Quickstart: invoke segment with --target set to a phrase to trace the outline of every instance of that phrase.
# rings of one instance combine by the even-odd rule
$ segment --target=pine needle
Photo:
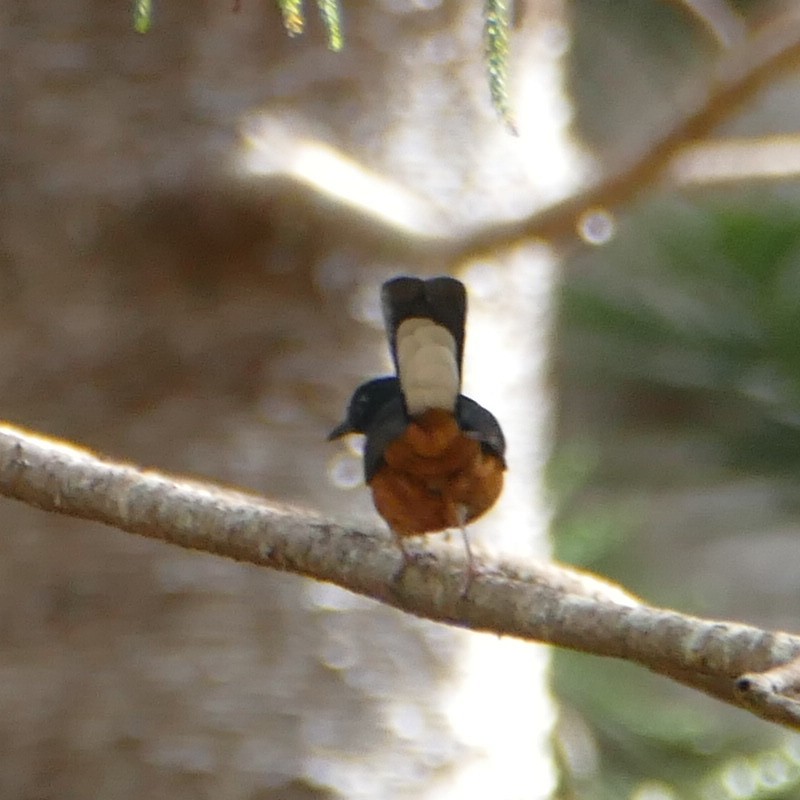
[[[341,26],[341,17],[340,8],[338,0],[318,0],[319,11],[328,35],[328,45],[329,49],[335,52],[339,52],[343,46],[343,36]]]
[[[278,0],[283,19],[284,26],[287,32],[292,37],[303,33],[305,21],[303,14],[303,5],[302,0]]]
[[[485,0],[484,10],[485,32],[485,49],[491,98],[494,107],[512,134],[518,135],[512,109],[509,102],[507,85],[508,81],[508,66],[512,0]]]
[[[135,31],[141,34],[147,33],[151,26],[152,20],[152,0],[134,0],[133,7],[133,24]]]

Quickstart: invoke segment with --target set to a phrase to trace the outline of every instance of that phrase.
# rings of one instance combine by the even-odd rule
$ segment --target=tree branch
[[[681,6],[697,19],[722,46],[728,47],[743,40],[747,32],[747,28],[743,17],[724,0],[672,0],[675,4]]]
[[[762,88],[796,65],[800,57],[800,7],[793,5],[789,10],[766,23],[748,39],[726,51],[717,65],[707,85],[684,103],[682,113],[640,152],[588,189],[528,217],[503,224],[493,224],[464,238],[445,255],[450,263],[457,263],[535,238],[558,244],[574,238],[581,218],[589,209],[600,208],[612,211],[633,199],[637,194],[656,183],[667,171],[674,157],[683,147],[708,137],[716,128],[735,114]]]
[[[0,493],[41,509],[93,521],[170,543],[329,582],[430,620],[631,661],[770,720],[800,729],[800,704],[792,698],[792,681],[771,680],[763,674],[800,657],[800,637],[765,631],[736,623],[708,621],[649,606],[599,577],[553,564],[499,562],[485,565],[472,582],[467,598],[461,596],[465,563],[452,557],[447,546],[431,541],[427,556],[398,575],[402,559],[390,536],[353,530],[309,512],[272,503],[253,496],[106,460],[84,449],[0,423]]]
[[[702,141],[749,102],[757,92],[795,66],[800,58],[800,6],[796,5],[760,27],[753,35],[726,50],[704,85],[679,102],[673,120],[621,164],[583,191],[523,218],[502,223],[493,222],[477,230],[455,233],[428,201],[357,164],[343,154],[319,142],[297,138],[294,133],[256,125],[251,132],[246,125],[243,134],[248,148],[256,154],[250,169],[262,177],[260,189],[283,205],[292,204],[292,217],[311,219],[316,228],[333,225],[339,235],[346,225],[350,242],[363,242],[372,253],[376,248],[424,268],[440,271],[537,238],[559,247],[576,241],[582,217],[593,210],[616,211],[669,174],[677,156],[689,146]],[[336,171],[316,171],[313,177],[296,171],[296,164],[307,160],[286,156],[304,150],[337,166]],[[369,180],[375,193],[368,198],[342,197],[341,172],[359,179],[354,184]],[[376,208],[375,197],[390,198],[393,202]],[[338,176],[331,185],[331,175]]]

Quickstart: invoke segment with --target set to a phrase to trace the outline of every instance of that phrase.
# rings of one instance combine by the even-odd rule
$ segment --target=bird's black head
[[[330,441],[350,433],[366,433],[370,426],[381,410],[389,403],[399,399],[402,403],[402,395],[399,380],[393,376],[374,379],[363,384],[356,389],[350,401],[344,421],[329,434],[328,439]]]

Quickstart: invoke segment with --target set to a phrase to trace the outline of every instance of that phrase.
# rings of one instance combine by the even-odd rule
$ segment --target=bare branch
[[[351,241],[358,241],[424,268],[440,270],[538,237],[559,247],[577,240],[580,220],[592,208],[614,212],[665,177],[678,183],[687,181],[686,159],[677,160],[745,106],[759,90],[796,65],[800,57],[800,5],[795,4],[745,40],[725,52],[705,85],[693,92],[676,113],[675,121],[591,187],[525,218],[504,223],[495,222],[473,232],[455,232],[429,201],[369,170],[328,145],[310,140],[298,140],[296,135],[257,126],[243,132],[253,159],[250,170],[262,176],[261,190],[285,203],[290,197],[297,215],[312,220],[314,226],[335,225],[338,232],[347,224]],[[296,165],[310,159],[287,157],[287,152],[326,160],[335,169],[315,170],[313,175],[298,172]],[[374,190],[368,200],[354,195],[342,174],[352,177],[354,187],[366,180]],[[388,197],[392,202],[375,202]],[[331,207],[337,212],[331,220]]]
[[[581,216],[590,208],[616,209],[663,177],[673,158],[683,147],[708,137],[719,125],[733,116],[764,86],[795,66],[800,58],[800,5],[794,3],[789,10],[763,26],[748,40],[728,50],[721,59],[708,85],[684,105],[685,111],[641,152],[634,154],[628,162],[588,189],[529,217],[500,225],[494,224],[466,237],[446,254],[451,264],[479,256],[534,238],[539,238],[557,244],[574,239]]]
[[[241,493],[112,462],[83,449],[7,425],[0,425],[0,493],[45,510],[100,522],[130,532],[182,546],[325,581],[435,621],[632,661],[770,720],[800,729],[800,716],[778,687],[758,675],[800,657],[800,638],[733,623],[709,621],[647,606],[603,579],[555,564],[494,563],[485,565],[472,582],[468,597],[462,597],[464,561],[452,558],[444,546],[432,543],[429,556],[398,575],[402,560],[390,536],[350,529],[306,511],[286,507]]]
[[[747,31],[745,22],[742,16],[738,13],[724,0],[673,0],[676,4],[685,8],[702,23],[721,45],[728,47],[743,40]]]
[[[800,687],[800,658],[796,658],[759,674],[747,674],[740,677],[736,686],[745,704],[751,706],[769,708],[771,716],[779,716],[788,721],[794,727],[800,726],[800,700],[798,700],[798,691]]]

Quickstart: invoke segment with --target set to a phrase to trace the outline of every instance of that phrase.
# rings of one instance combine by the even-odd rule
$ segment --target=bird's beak
[[[327,441],[333,441],[347,434],[354,432],[351,423],[347,420],[345,420],[330,432],[327,437]]]

